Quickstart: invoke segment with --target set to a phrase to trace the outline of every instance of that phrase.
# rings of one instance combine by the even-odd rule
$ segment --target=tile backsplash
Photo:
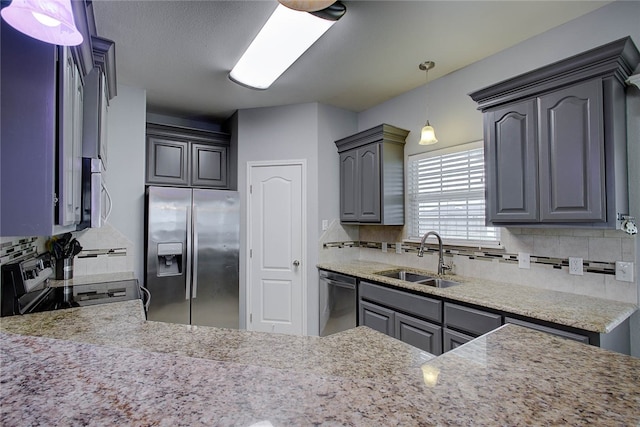
[[[637,276],[633,282],[618,281],[615,277],[615,261],[636,262],[635,238],[620,231],[608,230],[501,228],[502,249],[445,246],[445,263],[453,265],[453,273],[458,275],[555,290],[625,302],[638,302]],[[331,226],[321,237],[320,262],[329,262],[347,259],[362,259],[436,271],[438,257],[435,242],[430,242],[423,258],[417,257],[418,242],[402,242],[404,227],[362,226],[350,226],[334,221]],[[583,257],[583,275],[570,275],[568,271],[568,257]],[[530,269],[521,269],[518,265],[518,255],[521,251],[530,255]],[[397,242],[401,242],[401,254],[396,253]]]
[[[133,244],[117,230],[108,223],[106,223],[100,228],[90,228],[73,234],[80,243],[83,249],[77,256],[74,262],[74,276],[76,277],[97,274],[129,272],[133,271]]]

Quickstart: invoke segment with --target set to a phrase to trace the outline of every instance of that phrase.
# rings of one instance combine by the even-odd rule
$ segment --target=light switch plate
[[[402,242],[396,242],[395,249],[396,247],[396,254],[402,254]]]
[[[634,278],[634,262],[625,262],[617,261],[616,264],[616,273],[615,277],[617,281],[633,282]]]
[[[382,252],[385,253],[386,253],[388,248],[387,243],[388,242],[382,242],[381,247]]]
[[[322,220],[322,230],[325,231],[328,229],[328,220]]]
[[[519,252],[518,255],[518,264],[519,268],[524,269],[530,269],[530,255],[529,253]]]
[[[583,275],[583,258],[577,257],[569,257],[569,274],[574,275]]]

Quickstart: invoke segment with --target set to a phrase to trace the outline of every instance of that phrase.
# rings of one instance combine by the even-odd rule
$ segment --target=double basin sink
[[[432,276],[430,276],[404,270],[391,270],[387,271],[375,272],[374,274],[391,278],[438,288],[446,288],[458,285],[461,283]]]

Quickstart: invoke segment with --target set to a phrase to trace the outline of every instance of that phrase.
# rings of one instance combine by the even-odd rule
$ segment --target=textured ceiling
[[[117,78],[119,83],[146,89],[149,111],[221,120],[225,119],[238,109],[291,104],[315,101],[358,112],[425,84],[425,75],[417,65],[426,60],[436,61],[436,67],[429,72],[429,81],[433,80],[605,5],[610,1],[346,1],[347,13],[266,91],[256,91],[236,85],[227,78],[228,73],[277,5],[276,0],[194,1],[133,1],[93,0],[98,35],[116,41]]]

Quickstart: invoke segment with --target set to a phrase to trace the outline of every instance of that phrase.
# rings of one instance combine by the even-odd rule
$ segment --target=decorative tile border
[[[462,256],[470,259],[482,261],[495,261],[513,264],[518,264],[518,255],[506,253],[502,250],[479,250],[472,248],[460,246],[452,246],[448,245],[444,250],[444,256]],[[583,271],[591,273],[611,275],[615,275],[615,262],[607,262],[583,260]],[[323,244],[323,249],[338,248],[351,248],[355,247],[382,250],[382,243],[378,242],[354,241],[346,241],[344,242],[329,242]],[[568,258],[558,258],[530,255],[530,263],[550,266],[556,269],[568,268],[569,264]],[[417,253],[421,244],[412,242],[402,242],[401,247],[402,253]],[[431,244],[425,244],[424,250],[427,252],[438,252],[437,245]],[[396,243],[387,243],[387,252],[396,253]]]
[[[22,238],[17,238],[16,240],[4,242],[0,244],[0,265],[2,265],[19,260],[33,254],[37,253],[37,237],[24,237]]]
[[[110,249],[93,249],[83,250],[78,254],[77,258],[96,258],[99,256],[107,256],[111,257],[120,256],[126,256],[127,252],[126,248],[112,248]]]

